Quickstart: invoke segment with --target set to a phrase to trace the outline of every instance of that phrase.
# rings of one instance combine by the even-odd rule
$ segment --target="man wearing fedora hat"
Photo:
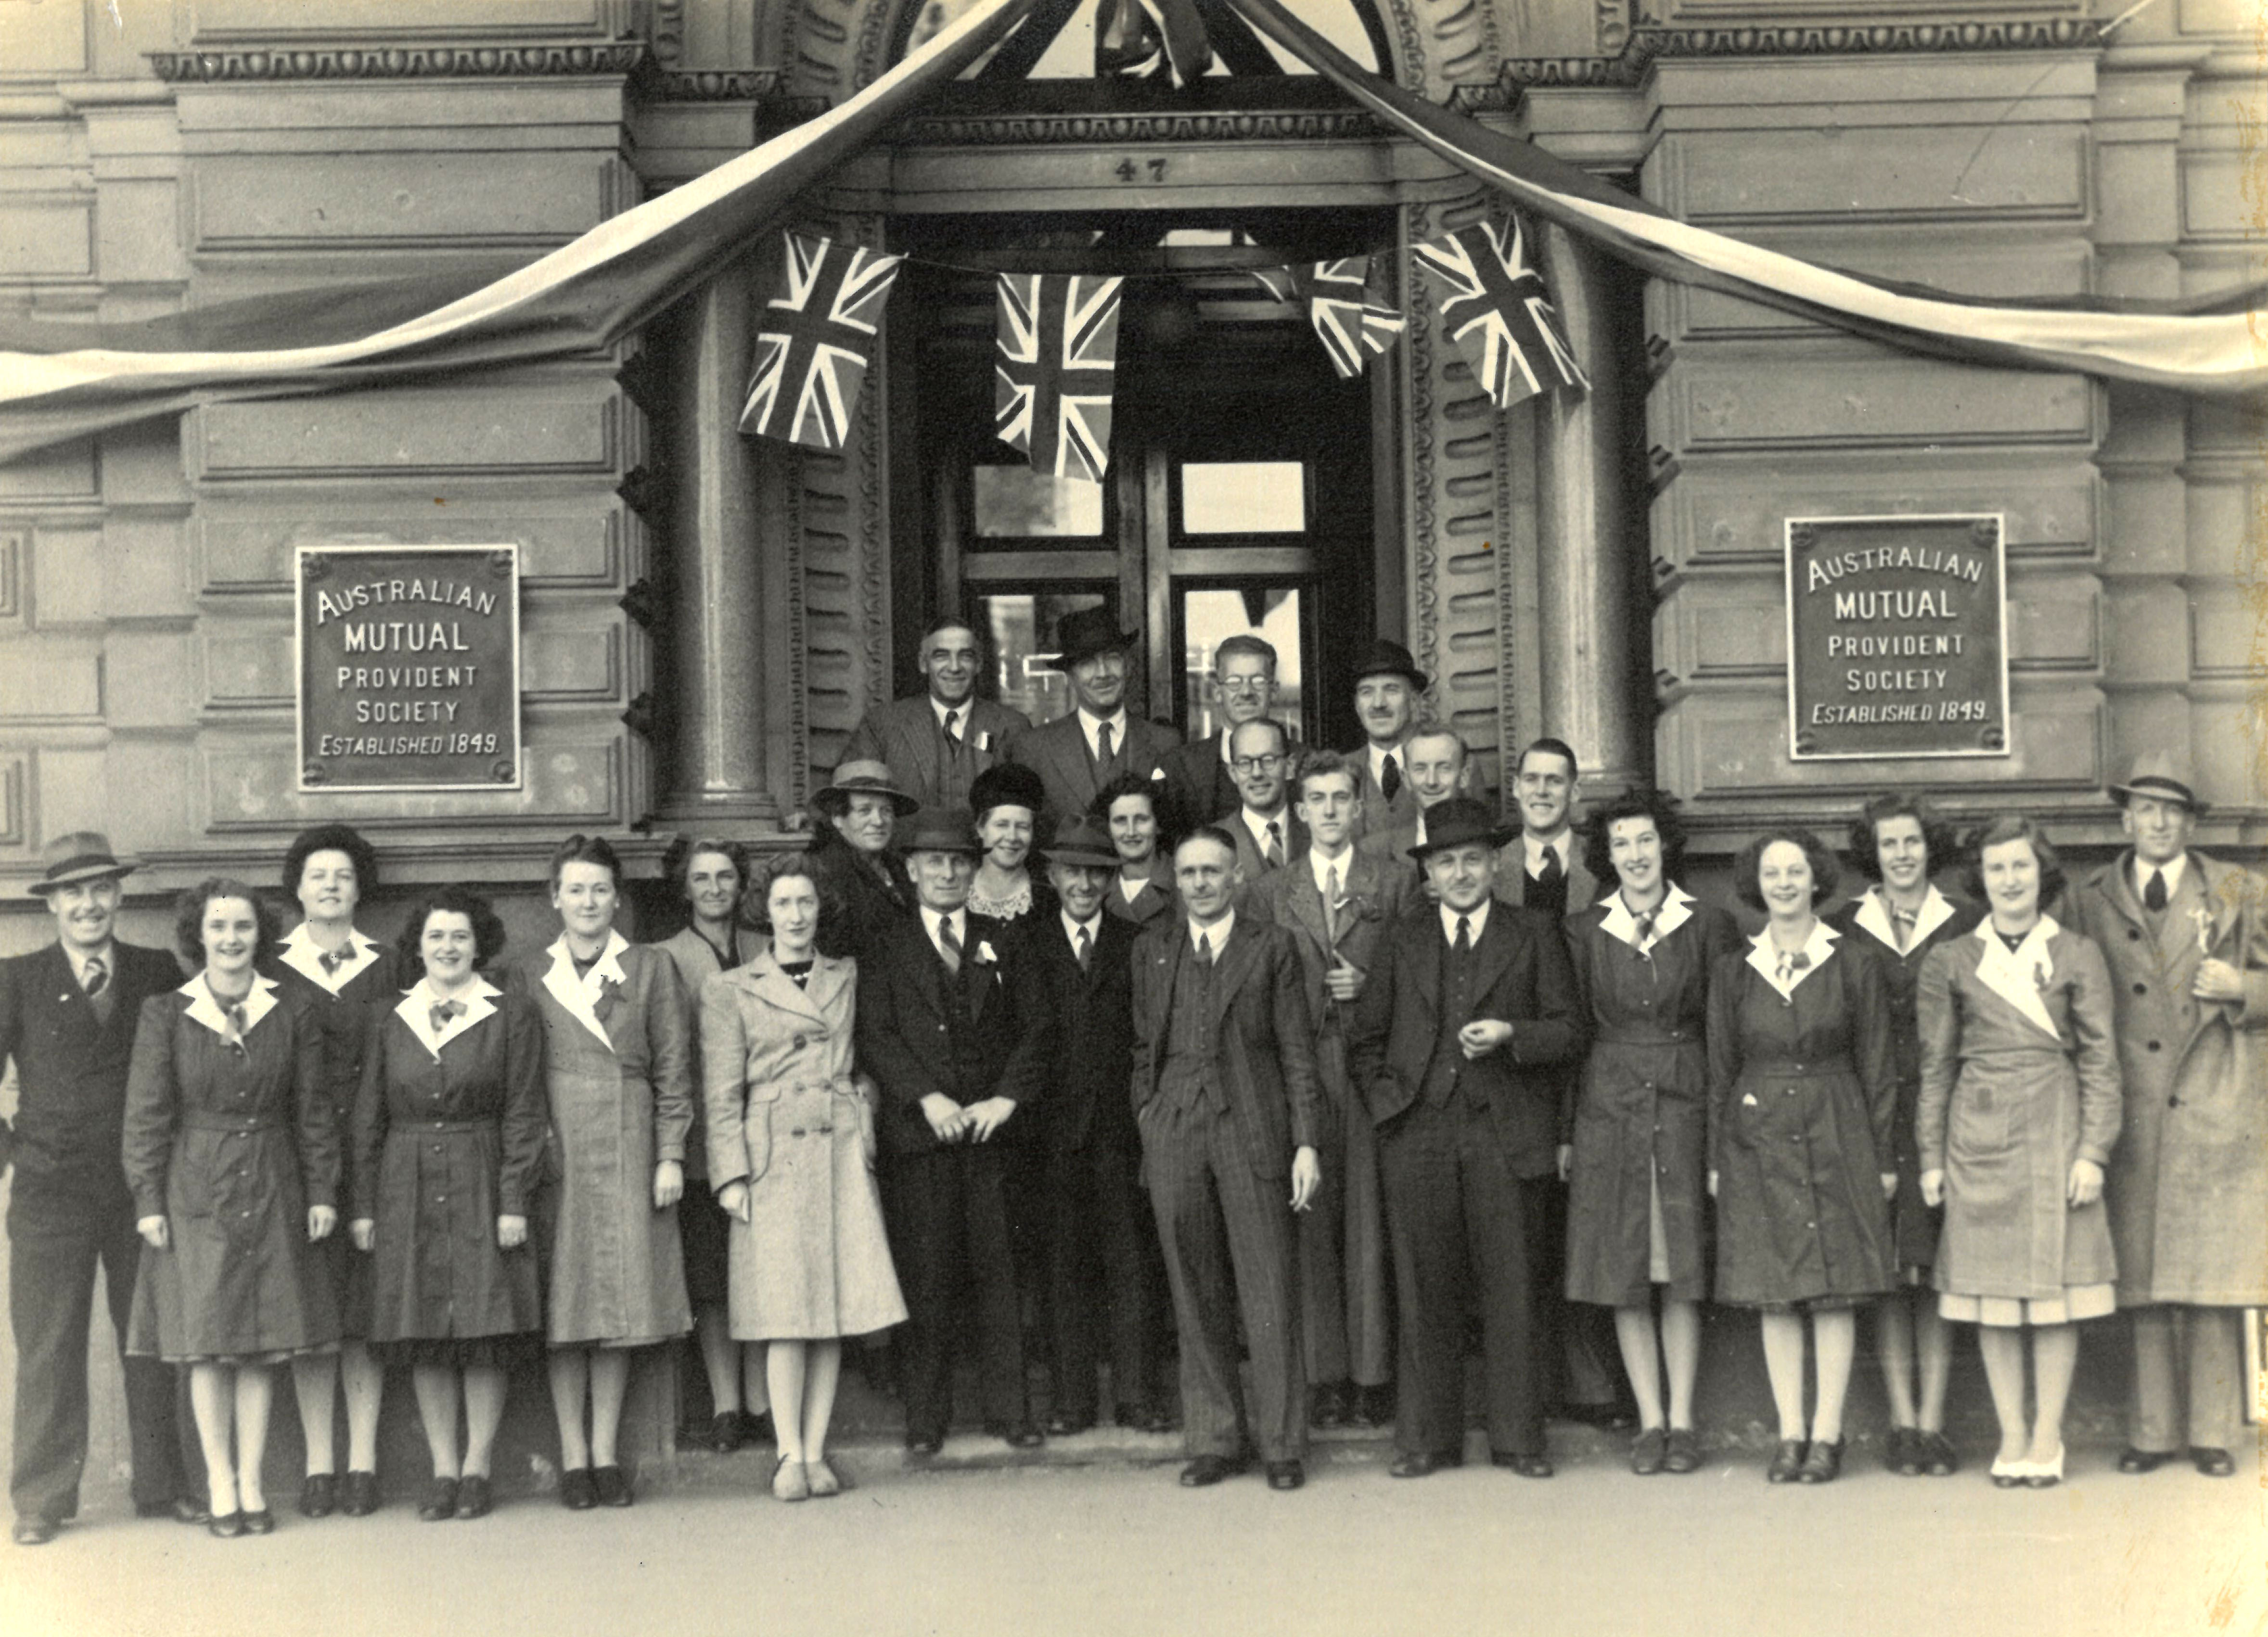
[[[2205,807],[2170,757],[2156,752],[2139,759],[2126,781],[2111,786],[2131,848],[2076,889],[2077,918],[2111,969],[2125,1119],[2105,1188],[2117,1262],[2118,1306],[2130,1311],[2133,1344],[2128,1447],[2118,1461],[2121,1471],[2147,1472],[2183,1449],[2201,1474],[2230,1475],[2240,1417],[2242,1309],[2268,1305],[2268,885],[2256,875],[2190,849],[2188,840]]]
[[[1138,645],[1139,632],[1121,630],[1106,608],[1075,610],[1059,621],[1057,653],[1048,663],[1069,676],[1076,708],[1068,716],[1016,734],[1008,745],[1005,759],[1030,767],[1042,777],[1050,822],[1063,826],[1086,811],[1097,793],[1120,773],[1130,771],[1163,785],[1162,758],[1182,742],[1174,729],[1132,715],[1125,704],[1132,651]]]
[[[1097,1418],[1097,1331],[1107,1323],[1116,1419],[1120,1425],[1159,1432],[1171,1424],[1157,1398],[1159,1261],[1147,1206],[1140,1188],[1140,1141],[1128,1094],[1132,1051],[1130,957],[1138,930],[1132,921],[1104,912],[1120,861],[1109,836],[1089,818],[1057,836],[1048,851],[1048,877],[1057,900],[1057,913],[1024,927],[1030,1008],[1047,1021],[1042,1095],[1033,1110],[1039,1212],[1047,1309],[1055,1346],[1049,1435],[1071,1435],[1093,1427]]]
[[[15,1176],[9,1210],[11,1317],[17,1352],[11,1489],[18,1544],[44,1544],[77,1512],[88,1444],[88,1334],[98,1263],[123,1361],[136,1513],[202,1523],[178,1428],[175,1371],[154,1358],[123,1356],[141,1247],[121,1159],[126,1088],[136,1024],[144,999],[180,986],[180,969],[171,953],[125,944],[113,935],[122,877],[136,868],[96,832],[60,837],[44,850],[45,874],[32,888],[55,918],[59,940],[40,951],[0,962],[0,1062],[13,1058],[19,1093],[14,1125],[0,1120],[0,1173],[13,1157]]]
[[[919,806],[966,807],[974,778],[1002,758],[1008,739],[1031,726],[1020,712],[976,696],[983,660],[976,634],[969,627],[955,621],[934,624],[921,638],[920,662],[926,686],[923,693],[873,708],[861,721],[844,746],[842,761],[886,763],[891,780]]]
[[[1358,793],[1361,802],[1357,838],[1413,824],[1419,810],[1418,797],[1408,778],[1407,742],[1415,721],[1417,704],[1430,683],[1405,646],[1382,638],[1375,639],[1356,666],[1356,712],[1366,735],[1365,745],[1349,754],[1358,773]]]
[[[1008,970],[1020,955],[1005,923],[965,909],[979,851],[973,816],[967,808],[924,808],[907,822],[904,839],[917,911],[883,925],[861,956],[856,1036],[859,1061],[880,1086],[883,1105],[877,1119],[880,1189],[890,1245],[909,1314],[900,1339],[909,1449],[934,1455],[948,1433],[952,1412],[953,1339],[968,1316],[979,1346],[984,1426],[1018,1448],[1043,1442],[1028,1412],[1010,1198],[1012,1122],[1042,1087],[1044,1020],[1024,1003]]]
[[[1438,900],[1408,912],[1387,935],[1358,1002],[1349,1043],[1351,1078],[1378,1127],[1388,1235],[1396,1270],[1402,1337],[1394,1477],[1422,1477],[1464,1458],[1464,1316],[1472,1294],[1482,1316],[1487,1424],[1493,1460],[1528,1477],[1550,1478],[1529,1248],[1530,1191],[1554,1174],[1561,1068],[1582,1046],[1572,969],[1557,929],[1540,914],[1496,901],[1491,894],[1495,850],[1509,839],[1484,802],[1459,796],[1427,812],[1427,841],[1414,849]]]

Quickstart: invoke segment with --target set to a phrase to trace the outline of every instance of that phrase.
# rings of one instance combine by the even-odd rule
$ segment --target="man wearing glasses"
[[[1166,775],[1165,820],[1171,834],[1185,834],[1202,824],[1225,819],[1238,812],[1242,798],[1230,760],[1229,737],[1236,728],[1267,717],[1273,705],[1277,685],[1278,654],[1271,644],[1247,632],[1227,638],[1215,648],[1211,697],[1223,725],[1218,732],[1179,748],[1163,758],[1160,764]]]
[[[1235,728],[1229,736],[1232,771],[1240,795],[1240,808],[1225,827],[1235,841],[1241,880],[1249,887],[1307,852],[1307,832],[1292,812],[1288,800],[1289,740],[1281,723],[1262,719]]]

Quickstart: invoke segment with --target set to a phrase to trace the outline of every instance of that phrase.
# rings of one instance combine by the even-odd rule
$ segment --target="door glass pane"
[[[1277,685],[1270,714],[1283,723],[1294,742],[1302,736],[1303,697],[1301,591],[1293,586],[1256,589],[1187,589],[1181,593],[1189,712],[1188,737],[1207,737],[1225,726],[1219,701],[1211,686],[1215,653],[1220,642],[1239,633],[1257,636],[1272,645],[1277,653]]]
[[[977,628],[985,632],[995,664],[998,701],[1022,712],[1036,725],[1061,718],[1072,709],[1068,677],[1035,663],[1040,657],[1052,653],[1057,624],[1067,613],[1107,605],[1108,599],[1100,593],[984,593],[974,596]]]
[[[1189,535],[1296,533],[1306,529],[1304,464],[1297,461],[1183,463],[1181,468],[1182,492],[1182,532]]]
[[[1104,527],[1102,484],[1034,472],[1028,466],[1005,465],[972,468],[975,534],[981,538],[1100,537]]]

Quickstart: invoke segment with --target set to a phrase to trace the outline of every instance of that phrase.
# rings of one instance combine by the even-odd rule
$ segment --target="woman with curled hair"
[[[668,955],[677,968],[688,1008],[695,1117],[686,1141],[686,1191],[678,1206],[687,1290],[712,1412],[704,1442],[714,1453],[731,1453],[749,1442],[770,1439],[761,1352],[737,1346],[728,1331],[727,1220],[709,1184],[701,1089],[703,1083],[698,1024],[699,995],[708,977],[738,967],[762,948],[762,939],[742,924],[751,877],[750,851],[740,842],[680,833],[673,838],[662,859],[663,879],[687,907],[688,925],[653,947]]]
[[[1586,860],[1594,880],[1617,881],[1616,892],[1567,918],[1565,937],[1592,1042],[1562,1132],[1561,1173],[1570,1185],[1566,1293],[1570,1300],[1613,1308],[1617,1340],[1642,1422],[1630,1456],[1635,1473],[1692,1472],[1701,1461],[1691,1412],[1700,1344],[1699,1304],[1708,1294],[1705,1179],[1708,1114],[1707,988],[1715,962],[1742,943],[1731,916],[1697,900],[1678,885],[1684,837],[1671,800],[1640,789],[1612,801],[1589,820]]]
[[[684,1147],[692,1119],[689,1013],[674,961],[658,949],[630,944],[613,925],[621,896],[620,859],[603,837],[570,836],[552,855],[551,900],[563,930],[552,944],[515,962],[512,981],[536,1002],[543,1024],[549,1120],[545,1188],[538,1194],[536,1222],[549,1276],[546,1288],[550,1387],[561,1444],[560,1502],[571,1509],[631,1505],[632,1488],[617,1459],[617,1438],[633,1350],[672,1340],[692,1330],[675,1209],[682,1191]]]
[[[357,1211],[349,1231],[372,1263],[372,1338],[386,1357],[409,1365],[434,1473],[418,1515],[428,1522],[485,1516],[493,1502],[490,1461],[513,1360],[531,1353],[542,1322],[539,1279],[527,1221],[542,1168],[546,1116],[541,1020],[532,1001],[482,976],[505,943],[504,926],[484,899],[460,888],[442,888],[415,903],[396,945],[402,968],[423,974],[394,1006],[373,1009],[356,1108],[353,1153]],[[466,1433],[460,1454],[456,1433],[460,1400]]]
[[[1896,1095],[1888,994],[1879,962],[1863,940],[1839,933],[1815,913],[1839,878],[1835,859],[1810,830],[1781,826],[1761,836],[1738,855],[1734,884],[1742,901],[1768,918],[1746,948],[1720,956],[1712,979],[1707,1024],[1711,1099],[1709,1185],[1718,1205],[1717,1299],[1756,1309],[1779,1427],[1779,1442],[1766,1472],[1769,1482],[1827,1483],[1840,1474],[1843,1414],[1855,1345],[1855,1308],[1892,1287],[1888,1203],[1896,1186],[1892,1132]],[[1808,1426],[1802,1412],[1808,1325],[1816,1360],[1816,1404]]]
[[[2051,1487],[2063,1478],[2062,1416],[2077,1362],[2079,1322],[2113,1311],[2116,1259],[2102,1198],[2104,1171],[2122,1125],[2121,1073],[2113,1038],[2114,999],[2108,966],[2095,942],[2042,911],[2064,884],[2057,853],[2029,818],[1996,819],[1975,837],[1970,883],[1990,911],[1970,935],[1939,945],[1923,962],[1918,992],[1921,1082],[1917,1117],[1923,1197],[1946,1212],[1934,1277],[1943,1317],[1976,1325],[2001,1437],[1990,1473],[1996,1486]],[[2036,1405],[2025,1416],[2025,1364],[2029,1350]]]
[[[730,1334],[736,1342],[762,1344],[779,1454],[772,1489],[784,1501],[836,1494],[847,1486],[825,1452],[845,1336],[869,1335],[907,1317],[889,1252],[875,1177],[874,1085],[853,1063],[857,962],[822,955],[814,947],[824,909],[817,868],[806,854],[777,859],[761,872],[749,900],[771,933],[770,947],[745,965],[706,978],[700,994],[710,1176],[729,1222]]]
[[[349,1149],[372,1012],[397,999],[404,985],[395,952],[356,928],[356,912],[380,884],[376,851],[359,832],[342,823],[310,827],[294,838],[284,857],[281,884],[305,913],[266,970],[286,991],[304,997],[324,1036],[324,1082],[343,1150]],[[384,1377],[382,1366],[368,1345],[371,1299],[369,1257],[343,1233],[324,1240],[318,1254],[332,1280],[342,1329],[339,1352],[307,1354],[293,1361],[292,1375],[306,1449],[306,1477],[298,1503],[302,1515],[318,1519],[335,1509],[364,1516],[377,1507],[376,1442]],[[342,1486],[336,1477],[333,1404],[343,1396],[348,1433],[347,1473]],[[350,1155],[342,1166],[340,1217],[346,1222],[370,1213],[357,1200]]]
[[[1878,957],[1889,1007],[1898,1104],[1893,1139],[1898,1184],[1890,1211],[1896,1288],[1874,1309],[1877,1357],[1884,1377],[1892,1423],[1884,1450],[1885,1465],[1902,1475],[1950,1476],[1958,1467],[1956,1450],[1942,1432],[1952,1333],[1940,1316],[1931,1278],[1943,1215],[1922,1200],[1915,1134],[1920,1052],[1916,998],[1920,969],[1930,951],[1971,931],[1984,913],[1973,903],[1942,893],[1931,878],[1956,857],[1955,834],[1918,796],[1892,791],[1870,799],[1849,830],[1850,856],[1872,885],[1824,918],[1830,926],[1847,936],[1861,937]]]
[[[177,991],[150,997],[140,1011],[128,1086],[122,1155],[144,1243],[128,1350],[188,1367],[191,1400],[209,1475],[212,1533],[223,1538],[273,1530],[261,1475],[276,1364],[335,1346],[339,1332],[333,1288],[314,1250],[336,1227],[340,1140],[323,1082],[323,1035],[306,1002],[255,969],[278,934],[276,912],[243,881],[216,876],[181,895],[176,916],[177,946],[201,970]]]

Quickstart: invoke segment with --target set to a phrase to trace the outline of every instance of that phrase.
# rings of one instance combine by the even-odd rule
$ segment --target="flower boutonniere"
[[[998,957],[989,940],[979,940],[974,958],[976,963],[980,966],[991,966],[997,964]]]
[[[974,734],[975,747],[980,752],[991,752],[995,748],[995,735],[988,730],[979,730]]]
[[[599,984],[599,993],[593,1007],[593,1013],[603,1021],[609,1018],[619,1005],[622,992],[619,984],[610,977],[601,977]]]
[[[2200,955],[2209,956],[2213,948],[2213,916],[2210,908],[2204,906],[2194,906],[2188,911],[2197,929],[2198,945]]]
[[[1334,913],[1343,920],[1369,921],[1378,919],[1380,912],[1373,898],[1370,895],[1352,894],[1342,897],[1334,906]]]

